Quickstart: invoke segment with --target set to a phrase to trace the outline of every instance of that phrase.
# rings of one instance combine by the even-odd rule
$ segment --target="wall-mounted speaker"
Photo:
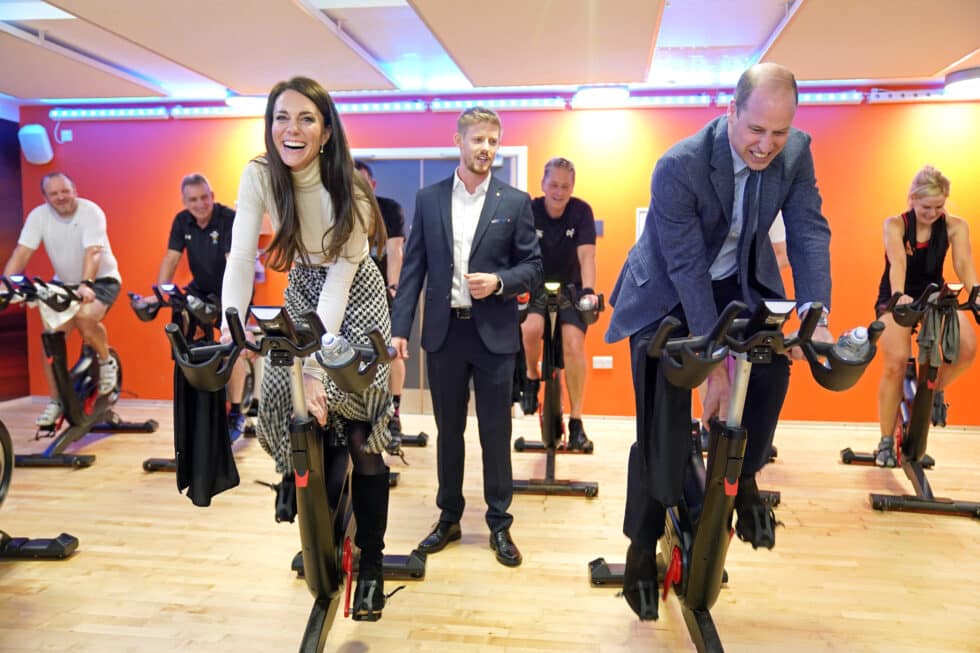
[[[26,160],[31,164],[40,165],[49,163],[53,158],[53,152],[50,140],[44,127],[38,124],[28,124],[20,128],[18,132],[18,137],[22,151]]]

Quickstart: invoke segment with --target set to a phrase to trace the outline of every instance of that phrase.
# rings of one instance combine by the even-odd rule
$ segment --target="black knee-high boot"
[[[376,621],[380,619],[385,602],[383,578],[383,561],[384,535],[386,530],[389,499],[389,473],[386,466],[384,473],[373,475],[352,474],[352,498],[356,527],[355,542],[360,550],[359,567],[352,617],[356,620]]]

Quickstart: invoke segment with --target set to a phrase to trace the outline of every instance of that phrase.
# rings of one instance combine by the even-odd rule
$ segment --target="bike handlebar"
[[[165,329],[175,355],[175,359],[188,381],[198,389],[216,391],[227,383],[238,356],[246,350],[274,358],[304,358],[319,350],[321,339],[326,331],[315,311],[305,314],[300,321],[293,321],[282,308],[253,307],[252,312],[259,326],[261,337],[256,344],[247,340],[243,324],[234,308],[227,309],[225,315],[232,341],[226,344],[189,346],[176,324],[168,324]],[[395,350],[387,346],[379,329],[375,327],[367,332],[371,345],[351,345],[357,354],[353,365],[333,367],[319,362],[329,376],[343,391],[359,393],[373,381],[379,364],[390,362],[396,355]]]
[[[781,354],[798,345],[808,360],[814,378],[821,386],[833,391],[847,390],[856,383],[876,353],[875,344],[885,326],[876,320],[869,328],[870,349],[860,361],[842,360],[834,350],[834,343],[814,342],[812,338],[823,312],[823,306],[816,302],[812,304],[796,335],[786,336],[781,329],[786,319],[782,316],[776,322],[770,318],[781,315],[762,302],[750,318],[735,318],[746,306],[739,302],[731,302],[719,316],[708,335],[671,338],[672,334],[682,323],[671,315],[664,319],[648,345],[647,356],[659,358],[666,378],[678,387],[693,388],[703,382],[715,367],[726,358],[729,352],[744,353],[755,359],[763,359],[772,353]],[[826,358],[826,363],[820,361],[821,357]]]
[[[809,364],[812,375],[819,385],[831,391],[842,391],[851,388],[861,377],[869,364],[876,354],[877,349],[875,344],[882,334],[885,327],[881,321],[875,320],[868,327],[868,337],[869,345],[868,350],[860,360],[849,360],[841,358],[838,354],[834,343],[828,342],[808,341],[802,344],[801,348]]]
[[[704,336],[691,336],[671,339],[671,334],[681,326],[681,321],[672,316],[666,317],[661,323],[647,347],[647,356],[659,359],[666,378],[676,387],[695,388],[704,381],[716,365],[724,361],[730,351],[726,341],[728,332],[738,314],[745,310],[746,306],[740,302],[732,301],[720,314],[708,335]]]
[[[900,305],[896,303],[905,294],[901,292],[895,292],[889,299],[882,310],[882,314],[890,312],[895,322],[901,326],[910,328],[916,325],[928,309],[930,300],[940,289],[936,283],[930,283],[918,298],[907,304]]]
[[[148,322],[154,320],[161,307],[168,307],[176,311],[186,310],[205,328],[212,327],[218,320],[220,313],[220,307],[215,303],[203,300],[180,289],[176,284],[160,284],[152,286],[152,291],[159,301],[155,303],[148,303],[144,300],[143,296],[130,292],[131,306],[140,320]]]
[[[27,302],[40,301],[55,311],[60,313],[68,309],[73,303],[82,301],[81,297],[73,290],[78,286],[70,286],[56,281],[46,282],[39,277],[34,277],[32,281],[25,275],[18,274],[7,277],[1,277],[8,291],[1,307],[6,307],[14,297],[18,296]],[[86,280],[85,284],[91,285]]]

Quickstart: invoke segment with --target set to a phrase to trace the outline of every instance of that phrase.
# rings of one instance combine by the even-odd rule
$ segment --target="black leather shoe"
[[[581,419],[570,418],[568,424],[568,435],[567,446],[570,451],[581,451],[588,454],[592,453],[594,449],[593,442],[589,439],[584,431],[583,425]]]
[[[433,529],[419,544],[417,549],[424,554],[430,554],[443,550],[451,541],[457,541],[461,539],[461,530],[458,522],[453,522],[439,521]]]
[[[508,529],[502,529],[495,532],[490,535],[490,546],[495,552],[497,561],[503,565],[513,567],[519,566],[522,562],[522,555],[511,537]]]

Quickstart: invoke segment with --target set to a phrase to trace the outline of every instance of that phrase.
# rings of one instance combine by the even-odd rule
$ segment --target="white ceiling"
[[[788,64],[801,81],[909,86],[937,84],[949,70],[980,65],[980,0],[525,0],[59,0],[41,1],[0,0],[0,100],[13,105],[58,100],[145,98],[160,100],[218,99],[231,95],[262,95],[278,80],[301,74],[314,77],[335,93],[426,94],[588,84],[630,84],[638,88],[730,89],[744,67],[760,60]]]

